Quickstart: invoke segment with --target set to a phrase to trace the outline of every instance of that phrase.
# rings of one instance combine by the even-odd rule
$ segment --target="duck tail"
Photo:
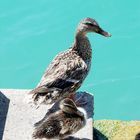
[[[30,98],[35,104],[39,104],[43,103],[47,104],[51,104],[57,101],[61,97],[60,94],[61,93],[60,89],[56,88],[50,88],[43,86],[39,86],[41,87],[38,87],[32,90],[28,93],[29,97],[32,97]]]
[[[33,138],[35,139],[39,138],[43,138],[44,130],[42,129],[38,129],[36,128],[32,135]]]

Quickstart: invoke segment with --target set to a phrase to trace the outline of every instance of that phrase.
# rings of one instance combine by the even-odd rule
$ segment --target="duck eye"
[[[87,23],[89,22],[85,23],[86,25],[91,26],[95,26],[91,23]]]

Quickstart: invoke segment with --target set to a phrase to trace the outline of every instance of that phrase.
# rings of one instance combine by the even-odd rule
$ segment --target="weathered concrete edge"
[[[19,96],[21,92],[21,94],[29,92],[30,89],[0,89],[0,91],[3,93],[7,93],[5,94],[9,96],[6,97],[10,96],[9,97],[14,95],[15,96],[16,96],[18,92]],[[91,140],[93,137],[93,130],[90,131],[86,133],[89,133],[86,135],[92,135],[92,136]],[[88,119],[88,121],[91,125],[90,126],[92,129],[92,119]],[[80,131],[82,132],[78,131],[81,132],[76,134],[78,135],[73,135],[78,137],[84,132]],[[89,130],[89,126],[88,129],[86,127],[86,131],[87,130]],[[89,138],[88,136],[87,138]],[[85,130],[84,131],[85,133]]]

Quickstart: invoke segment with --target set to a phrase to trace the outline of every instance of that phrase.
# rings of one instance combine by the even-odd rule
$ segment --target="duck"
[[[102,35],[106,37],[110,37],[112,35],[111,34],[103,30],[99,25],[95,19],[90,18],[86,18],[82,20],[81,20],[77,27],[74,42],[71,47],[67,50],[59,53],[53,60],[48,67],[45,72],[36,88],[35,88],[27,94],[31,96],[30,100],[31,99],[34,104],[39,106],[41,104],[52,104],[64,98],[73,96],[75,93],[80,87],[87,76],[91,67],[92,51],[90,42],[87,36],[86,35],[91,32],[96,33]]]
[[[69,98],[65,98],[60,101],[59,108],[61,108],[57,111],[48,115],[46,119],[42,121],[36,126],[32,136],[34,140],[35,139],[62,139],[66,138],[71,135],[72,135],[81,129],[86,125],[86,111],[81,108],[77,107],[73,100]]]

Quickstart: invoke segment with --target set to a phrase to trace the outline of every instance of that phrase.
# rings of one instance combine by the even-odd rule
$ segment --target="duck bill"
[[[111,37],[111,34],[103,30],[104,29],[99,28],[99,31],[98,29],[97,33],[102,35],[106,37]]]

